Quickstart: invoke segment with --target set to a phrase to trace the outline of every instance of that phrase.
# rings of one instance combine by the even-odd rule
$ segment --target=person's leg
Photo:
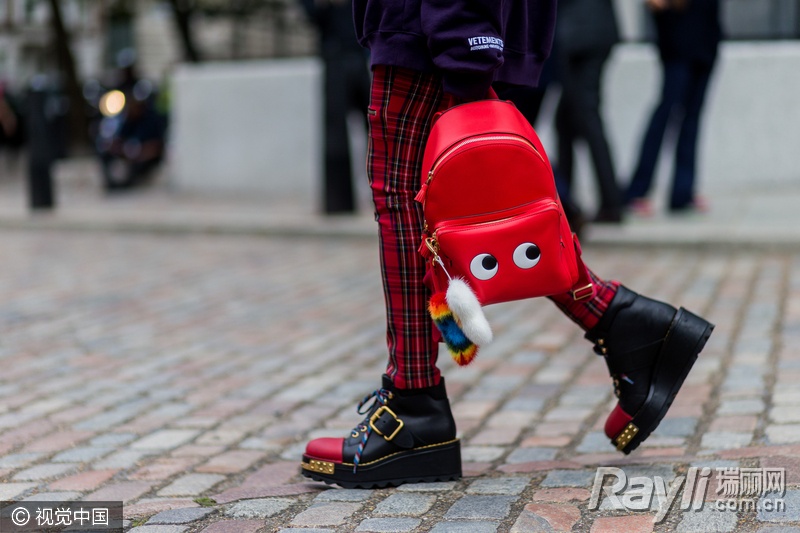
[[[534,127],[546,92],[546,87],[532,88],[502,84],[493,84],[500,100],[510,100],[520,111],[529,123]],[[575,233],[580,235],[583,226],[585,222],[582,211],[572,198],[570,186],[562,176],[560,169],[554,168],[553,171],[559,197],[561,201],[570,226]],[[559,134],[559,147],[567,145],[571,146],[572,142],[566,136],[566,130],[569,126],[562,116],[558,121],[557,130]],[[569,155],[560,153],[559,158],[563,160],[568,171],[571,175],[572,155],[570,148]],[[559,107],[561,114],[564,111]],[[565,137],[560,137],[563,132]]]
[[[555,115],[555,124],[557,144],[556,159],[557,174],[567,189],[571,191],[573,181],[574,145],[576,134],[574,127],[576,121],[575,112],[577,104],[575,86],[576,82],[572,63],[569,56],[563,53],[556,56],[558,76],[561,87],[561,93]]]
[[[684,115],[676,148],[674,175],[669,205],[670,210],[681,210],[692,206],[694,199],[694,191],[696,171],[696,154],[702,109],[712,70],[703,66],[696,66],[692,69],[685,96]]]
[[[496,83],[492,86],[501,100],[507,100],[511,101],[534,128],[546,93],[546,87],[529,87],[500,83]]]
[[[555,119],[557,146],[557,161],[555,166],[558,170],[559,178],[567,190],[571,191],[573,179],[574,147],[574,133],[572,129],[569,106],[563,94],[557,107]]]
[[[662,84],[662,90],[659,104],[654,109],[641,145],[638,162],[635,168],[634,174],[625,194],[626,202],[647,197],[649,193],[666,129],[673,109],[683,101],[688,81],[688,66],[682,63],[674,62],[663,63]]]
[[[433,115],[443,107],[441,80],[435,76],[392,67],[376,67],[374,74],[371,103],[369,110],[370,142],[367,165],[379,227],[382,274],[387,313],[387,338],[389,361],[382,387],[366,398],[360,407],[374,397],[373,403],[362,412],[366,416],[347,438],[316,438],[307,444],[301,471],[307,477],[348,487],[373,488],[410,482],[454,480],[461,476],[460,446],[442,378],[436,364],[438,345],[433,336],[433,324],[427,310],[428,292],[423,282],[425,263],[417,249],[422,239],[422,212],[414,198],[419,189],[424,142],[429,133]]]
[[[622,194],[618,184],[614,165],[601,114],[601,77],[609,52],[601,50],[596,53],[588,54],[574,60],[574,115],[577,135],[585,139],[591,155],[595,177],[600,195],[600,205],[596,220],[601,221],[616,222],[622,219]]]
[[[389,361],[386,373],[398,388],[418,388],[434,386],[439,382],[440,373],[436,365],[439,345],[434,336],[434,327],[427,310],[427,304],[430,294],[423,282],[426,270],[425,260],[418,251],[422,239],[423,221],[421,206],[414,198],[420,187],[423,150],[434,114],[445,107],[440,78],[428,75],[412,73],[405,69],[379,69],[375,71],[372,101],[370,107],[370,145],[367,166],[379,228],[381,269],[386,302]]]
[[[553,171],[557,192],[569,224],[572,231],[580,238],[584,227],[587,221],[580,206],[577,204],[572,195],[571,186],[562,178],[559,168],[554,167]]]
[[[323,141],[324,147],[323,208],[326,214],[345,213],[355,212],[355,200],[353,188],[347,116],[349,108],[347,57],[326,57],[324,68],[324,109],[325,133]]]
[[[360,53],[349,56],[348,64],[350,69],[349,78],[349,108],[351,112],[356,112],[363,118],[363,122],[365,129],[369,128],[368,114],[367,113],[371,99],[371,88],[372,78],[368,63],[367,57]]]
[[[562,310],[562,312],[583,329],[587,331],[595,327],[608,308],[615,295],[620,284],[616,281],[602,279],[593,272],[588,270],[590,278],[594,287],[594,297],[584,300],[575,300],[570,292],[549,298]]]
[[[617,282],[604,280],[589,270],[596,296],[588,299],[576,301],[570,293],[551,297],[552,301],[570,318],[586,332],[585,337],[595,344],[594,351],[605,358],[619,403],[606,420],[605,432],[617,449],[627,454],[647,438],[662,420],[713,329],[714,325],[682,308],[676,309],[668,304],[656,301],[635,293]]]

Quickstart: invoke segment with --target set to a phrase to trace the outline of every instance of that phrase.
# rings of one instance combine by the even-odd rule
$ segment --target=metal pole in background
[[[55,113],[53,100],[54,96],[48,86],[47,80],[43,77],[36,77],[32,82],[28,92],[27,109],[27,119],[29,143],[28,158],[29,156],[28,179],[29,207],[33,210],[51,210],[55,204],[54,186],[51,172],[52,164],[56,157]]]

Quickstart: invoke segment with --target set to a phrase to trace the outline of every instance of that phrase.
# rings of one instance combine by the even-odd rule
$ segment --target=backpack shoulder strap
[[[583,262],[581,257],[582,251],[577,235],[573,232],[573,241],[575,248],[576,256],[576,261],[578,269],[578,279],[571,291],[574,301],[579,301],[595,297],[596,292],[587,268]]]

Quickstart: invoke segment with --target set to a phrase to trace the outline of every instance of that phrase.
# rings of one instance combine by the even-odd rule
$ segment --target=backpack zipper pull
[[[432,170],[428,173],[428,177],[426,181],[422,186],[420,190],[415,197],[415,201],[419,202],[424,204],[427,192],[428,187],[432,179],[433,175],[433,171]]]

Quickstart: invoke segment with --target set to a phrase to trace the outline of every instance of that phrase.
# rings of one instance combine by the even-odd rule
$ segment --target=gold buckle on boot
[[[382,406],[370,417],[369,424],[373,431],[382,436],[387,441],[391,441],[404,426],[404,422],[396,416],[396,414],[384,405]],[[387,436],[373,424],[382,416],[384,412],[387,412],[398,424],[397,428],[393,431],[391,435]]]

